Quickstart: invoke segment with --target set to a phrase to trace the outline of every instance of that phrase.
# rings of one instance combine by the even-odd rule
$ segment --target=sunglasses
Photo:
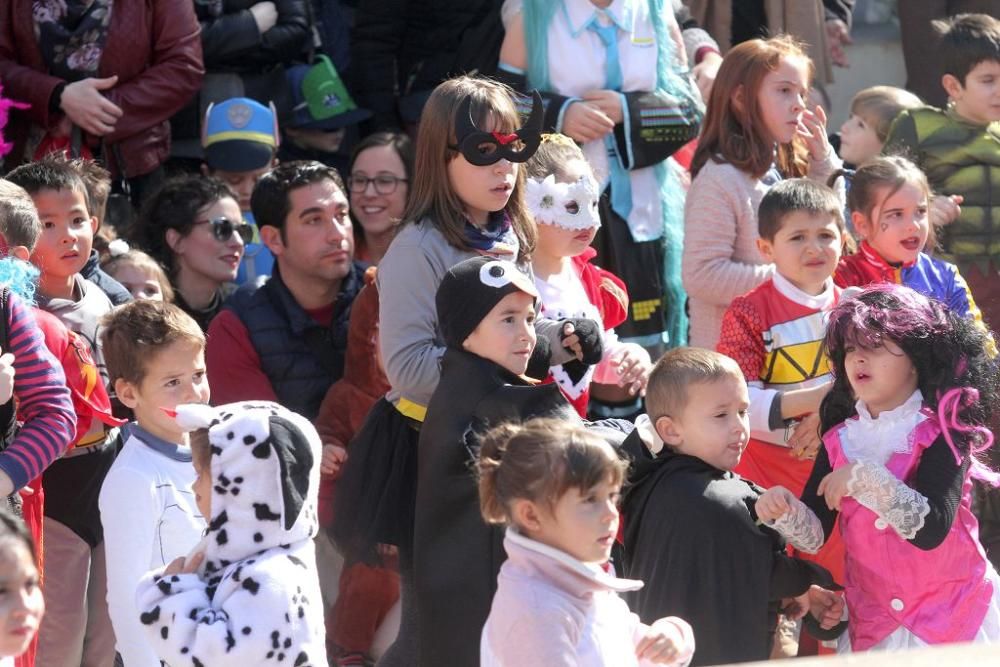
[[[218,217],[210,220],[196,221],[195,225],[207,224],[211,225],[211,231],[214,239],[220,242],[227,242],[235,232],[243,242],[244,244],[249,243],[253,240],[254,232],[252,226],[242,221],[236,223],[225,217]]]
[[[348,179],[347,184],[350,191],[355,194],[363,194],[367,189],[369,183],[373,183],[376,193],[384,195],[388,195],[395,192],[400,182],[408,182],[407,178],[401,178],[389,173],[380,173],[371,178],[361,175],[351,175]]]

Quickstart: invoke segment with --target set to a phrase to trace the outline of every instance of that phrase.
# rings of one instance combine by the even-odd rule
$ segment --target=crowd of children
[[[678,26],[663,0],[507,0],[498,77],[459,76],[440,83],[426,99],[416,139],[382,131],[359,141],[344,174],[318,162],[281,160],[275,109],[237,97],[206,108],[202,172],[169,179],[146,196],[129,229],[105,226],[112,176],[94,160],[47,154],[8,171],[0,185],[0,666],[354,665],[708,665],[829,652],[896,650],[963,641],[1000,642],[1000,519],[995,444],[1000,380],[993,326],[1000,326],[997,178],[1000,173],[1000,19],[971,13],[939,22],[947,109],[930,108],[908,91],[882,85],[857,92],[839,135],[829,135],[824,107],[809,104],[815,66],[795,36],[749,39],[727,50],[712,83],[691,76]],[[304,119],[299,140],[321,122]]]

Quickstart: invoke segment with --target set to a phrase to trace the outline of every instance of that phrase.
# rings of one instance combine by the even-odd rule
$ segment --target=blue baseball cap
[[[273,106],[267,107],[250,98],[238,97],[208,106],[202,133],[202,143],[205,161],[211,169],[236,172],[250,171],[262,168],[270,164],[278,148],[278,130]]]

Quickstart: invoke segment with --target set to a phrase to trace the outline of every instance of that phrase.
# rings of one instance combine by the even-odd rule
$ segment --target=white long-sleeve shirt
[[[135,601],[136,590],[140,580],[147,571],[162,567],[178,557],[187,555],[201,537],[205,527],[204,520],[197,508],[191,486],[196,476],[189,448],[162,440],[133,423],[129,425],[125,445],[107,475],[100,492],[99,501],[106,553],[108,590],[107,599],[118,650],[126,667],[159,667],[160,661],[150,645],[140,623]]]

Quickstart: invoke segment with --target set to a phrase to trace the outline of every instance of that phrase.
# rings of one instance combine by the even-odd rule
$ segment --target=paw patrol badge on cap
[[[278,147],[278,129],[274,106],[267,107],[254,100],[242,97],[229,99],[217,104],[210,105],[207,110],[202,135],[205,161],[211,169],[236,172],[251,171],[267,166],[272,160]]]

